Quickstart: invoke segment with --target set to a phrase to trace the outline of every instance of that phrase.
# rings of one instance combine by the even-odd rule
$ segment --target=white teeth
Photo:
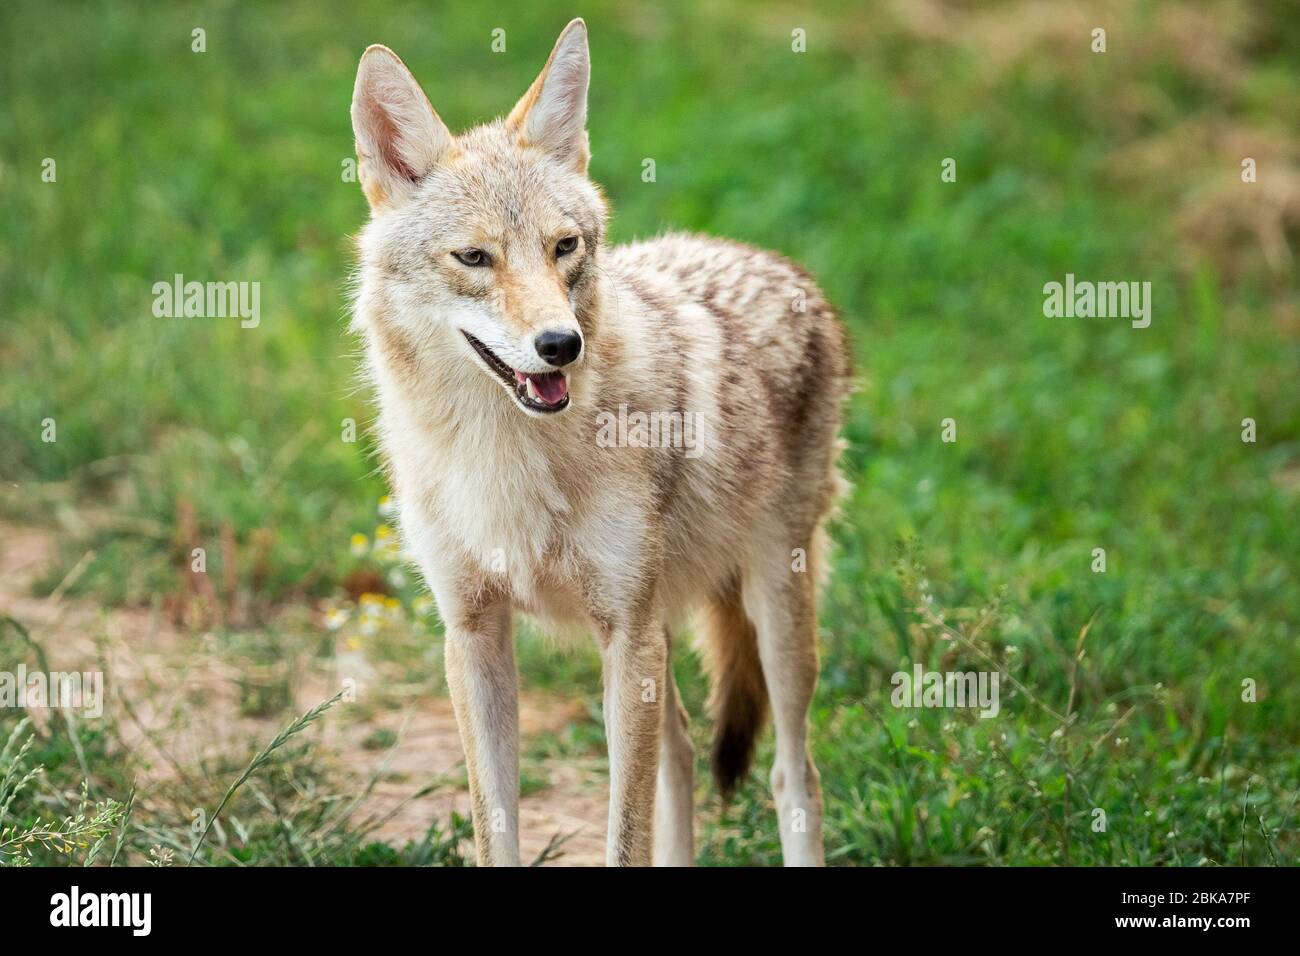
[[[540,401],[540,397],[537,391],[533,379],[530,377],[526,377],[526,392],[529,398],[535,401]]]

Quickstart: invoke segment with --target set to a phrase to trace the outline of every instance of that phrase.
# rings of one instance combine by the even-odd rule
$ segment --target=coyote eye
[[[578,242],[578,236],[571,236],[560,239],[556,246],[556,257],[562,257],[571,253],[576,249]]]
[[[482,250],[473,248],[452,251],[452,256],[462,264],[469,267],[484,267],[490,265],[490,258],[487,253]]]

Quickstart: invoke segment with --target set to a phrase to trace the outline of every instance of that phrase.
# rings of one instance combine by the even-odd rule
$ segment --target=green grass
[[[532,78],[564,22],[581,12],[593,35],[592,172],[612,200],[616,242],[673,227],[712,232],[779,249],[815,272],[850,324],[862,381],[848,414],[846,471],[855,488],[836,527],[837,557],[822,616],[823,671],[812,724],[826,794],[827,850],[838,863],[1295,864],[1300,857],[1300,530],[1300,305],[1292,262],[1270,265],[1261,244],[1275,183],[1296,175],[1296,142],[1282,118],[1300,113],[1300,16],[1232,3],[1133,3],[1108,23],[1110,53],[1088,54],[1086,37],[1033,25],[1005,6],[952,6],[935,36],[882,8],[825,2],[815,14],[776,4],[684,4],[663,17],[604,0],[577,7],[536,3],[507,14],[481,6],[295,4],[247,10],[225,3],[141,7],[7,3],[0,28],[10,38],[0,145],[0,513],[70,528],[64,572],[92,547],[97,556],[71,589],[109,604],[148,604],[178,589],[191,547],[208,548],[211,576],[245,597],[253,624],[278,605],[336,597],[359,566],[348,538],[372,531],[374,502],[383,494],[344,324],[348,242],[367,214],[359,188],[339,176],[352,145],[347,109],[358,53],[371,41],[396,47],[454,128],[504,112]],[[1006,684],[998,719],[890,707],[890,675],[917,660],[934,669],[988,669],[986,654],[1041,703]],[[708,795],[699,858],[710,865],[778,861],[764,768],[725,811]],[[247,331],[231,320],[153,318],[150,286],[174,275],[262,282],[262,325]],[[1145,331],[1116,319],[1044,319],[1041,286],[1070,272],[1082,279],[1151,281],[1155,316]],[[529,639],[520,653],[525,682],[595,699],[599,671],[590,654],[555,659]],[[413,638],[389,646],[434,690],[436,664]],[[52,774],[77,774],[53,730],[38,755]],[[699,714],[703,683],[692,658],[678,663],[688,703]],[[416,852],[348,849],[334,859],[398,863]],[[1223,237],[1186,225],[1221,196]],[[598,723],[541,753],[602,746]],[[1260,154],[1260,183],[1238,182],[1241,149]],[[1192,15],[1208,50],[1192,50],[1176,23]],[[1295,213],[1278,213],[1282,241],[1297,249]],[[124,803],[130,781],[104,779],[99,789]],[[808,29],[809,52],[790,53],[791,28]],[[339,440],[343,418],[361,422],[356,444]],[[507,29],[507,53],[489,52],[492,28]],[[207,53],[189,51],[193,27],[207,29]],[[958,159],[957,183],[940,182],[943,158]],[[57,159],[57,183],[40,181],[42,158]],[[292,862],[282,846],[246,862]],[[656,159],[657,182],[641,182],[643,158]],[[957,442],[939,440],[944,418],[957,421]],[[1257,421],[1258,442],[1240,440],[1245,417]],[[1090,571],[1095,547],[1106,549],[1107,572]],[[56,420],[57,442],[41,441],[42,419]],[[1242,701],[1244,679],[1258,682],[1258,701]],[[1225,130],[1200,147],[1197,128]],[[1092,620],[1077,668],[1076,640]]]

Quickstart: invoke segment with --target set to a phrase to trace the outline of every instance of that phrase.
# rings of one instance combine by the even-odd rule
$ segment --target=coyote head
[[[360,180],[373,215],[361,238],[361,290],[356,323],[402,366],[422,376],[444,368],[452,369],[435,388],[458,379],[455,369],[471,367],[499,385],[526,414],[542,416],[562,411],[570,402],[570,376],[582,373],[598,247],[605,229],[606,207],[598,189],[587,178],[589,151],[585,126],[589,63],[585,23],[577,18],[566,27],[537,79],[506,117],[453,137],[403,62],[385,46],[370,46],[360,60],[351,109]]]

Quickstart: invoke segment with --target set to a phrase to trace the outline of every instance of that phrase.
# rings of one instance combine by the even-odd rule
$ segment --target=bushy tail
[[[755,630],[744,610],[738,582],[710,600],[699,624],[699,645],[712,684],[708,707],[716,725],[711,762],[715,781],[724,799],[730,799],[738,783],[749,770],[757,737],[767,712],[767,694],[758,652]]]

